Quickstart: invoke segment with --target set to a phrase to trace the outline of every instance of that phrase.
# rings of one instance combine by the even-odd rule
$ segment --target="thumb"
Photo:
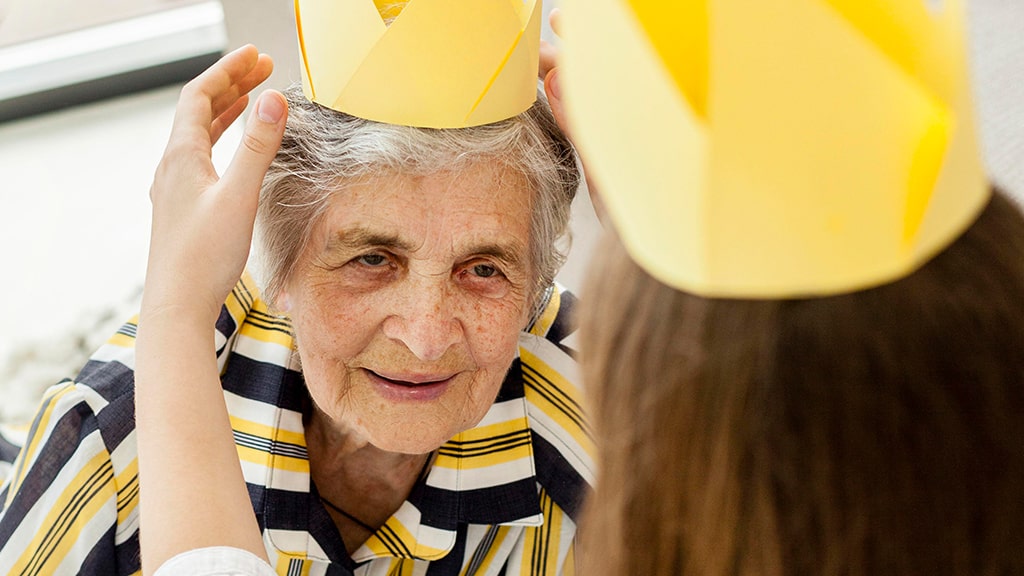
[[[259,189],[268,168],[275,156],[282,140],[287,112],[287,103],[282,94],[273,90],[267,90],[258,97],[253,113],[249,117],[241,143],[221,180],[221,184],[231,190],[248,191]]]
[[[558,67],[553,67],[547,74],[544,79],[544,88],[553,115],[559,127],[566,136],[572,139],[561,98],[561,91]]]
[[[559,127],[575,146],[565,113],[559,81],[559,68],[555,67],[549,71],[544,80],[544,86],[551,110]],[[598,190],[586,168],[584,160],[583,172],[593,207],[598,218],[602,223],[606,222],[605,211]]]

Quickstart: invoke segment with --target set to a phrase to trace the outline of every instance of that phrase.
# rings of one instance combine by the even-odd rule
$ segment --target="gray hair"
[[[296,85],[284,92],[290,106],[284,140],[263,182],[257,219],[257,251],[256,272],[266,301],[273,306],[292,275],[295,264],[327,206],[329,197],[345,188],[347,183],[394,174],[426,175],[459,169],[482,160],[498,162],[524,177],[533,194],[529,241],[534,283],[528,301],[536,307],[564,261],[568,242],[567,230],[571,204],[581,180],[574,149],[556,124],[542,91],[533,107],[515,117],[492,124],[458,129],[428,129],[380,123],[355,117],[310,102]]]

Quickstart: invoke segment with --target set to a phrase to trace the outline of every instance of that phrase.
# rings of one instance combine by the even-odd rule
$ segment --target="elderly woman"
[[[562,257],[554,246],[566,229],[569,207],[579,179],[574,156],[543,101],[509,120],[470,129],[433,130],[378,124],[326,110],[296,94],[265,93],[256,103],[236,158],[219,180],[210,163],[210,146],[246,106],[246,94],[269,74],[270,62],[249,46],[229,55],[183,89],[169,144],[152,189],[154,224],[136,367],[131,323],[97,354],[76,380],[51,389],[5,493],[0,521],[0,568],[11,573],[133,574],[140,570],[138,474],[146,479],[141,500],[147,521],[142,537],[157,564],[176,551],[160,544],[184,525],[214,527],[231,542],[234,529],[259,526],[263,538],[240,537],[263,548],[278,573],[557,574],[572,568],[576,513],[590,474],[586,429],[578,410],[575,365],[564,344],[572,298],[551,285]],[[141,391],[176,388],[167,403],[139,401],[138,420],[147,426],[143,440],[171,432],[197,441],[160,459],[136,458],[133,400],[135,379]],[[198,502],[188,496],[145,499],[164,488],[209,483],[212,496]],[[243,272],[256,218],[262,294]],[[240,467],[206,469],[211,455],[236,452]],[[206,442],[206,429],[232,427],[235,443]],[[249,491],[217,491],[220,482],[244,478]],[[223,522],[241,509],[249,524]]]

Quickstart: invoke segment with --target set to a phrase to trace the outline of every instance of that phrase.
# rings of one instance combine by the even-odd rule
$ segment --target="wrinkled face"
[[[413,454],[429,452],[480,421],[494,400],[517,349],[518,334],[528,320],[527,300],[532,280],[529,244],[531,194],[524,179],[488,162],[480,162],[463,171],[420,177],[398,175],[368,180],[335,194],[323,219],[318,223],[279,304],[291,313],[306,382],[315,404],[338,430],[355,432],[380,449]]]

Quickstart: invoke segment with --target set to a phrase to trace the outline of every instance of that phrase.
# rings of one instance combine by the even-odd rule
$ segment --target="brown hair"
[[[582,523],[584,575],[860,575],[1024,574],[1024,217],[998,191],[975,224],[947,249],[909,277],[872,289],[827,298],[759,301],[702,298],[661,285],[631,261],[617,240],[607,241],[592,269],[582,311],[582,357],[599,450],[597,489]]]

